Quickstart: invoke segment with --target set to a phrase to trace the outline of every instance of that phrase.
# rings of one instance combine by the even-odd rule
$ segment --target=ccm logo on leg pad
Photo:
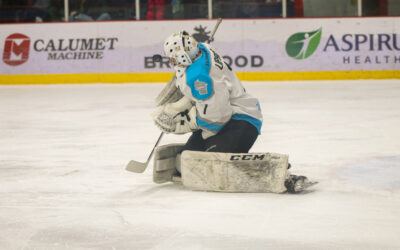
[[[246,160],[263,160],[265,156],[265,154],[241,154],[237,155],[231,155],[230,159],[231,161]]]

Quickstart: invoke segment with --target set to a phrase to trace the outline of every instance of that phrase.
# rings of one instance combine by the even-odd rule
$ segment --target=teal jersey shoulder
[[[193,97],[199,100],[206,100],[212,96],[214,91],[213,86],[212,80],[210,76],[211,62],[211,58],[209,50],[202,44],[198,43],[200,51],[202,55],[192,64],[186,69],[186,75],[187,83],[191,90]]]

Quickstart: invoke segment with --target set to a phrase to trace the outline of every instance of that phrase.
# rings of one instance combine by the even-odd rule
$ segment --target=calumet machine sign
[[[215,36],[215,40],[212,44],[223,58],[225,62],[231,66],[243,80],[278,80],[400,78],[400,18],[381,18],[275,19],[240,20],[223,20]],[[216,20],[190,20],[182,21],[64,23],[0,25],[0,53],[2,53],[0,65],[0,84],[84,82],[140,82],[167,81],[172,75],[172,70],[166,58],[156,62],[152,60],[153,55],[162,53],[162,45],[165,38],[175,31],[186,30],[200,42],[207,41],[215,24]]]

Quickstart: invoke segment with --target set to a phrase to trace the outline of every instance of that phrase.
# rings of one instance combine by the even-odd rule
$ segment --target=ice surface
[[[264,117],[262,133],[251,152],[274,152],[288,154],[294,173],[306,175],[320,183],[309,192],[300,195],[211,193],[189,191],[176,184],[157,185],[152,183],[151,165],[144,174],[133,174],[123,170],[129,160],[145,161],[160,133],[153,124],[150,115],[154,107],[153,100],[162,88],[161,84],[0,86],[0,249],[249,249],[400,249],[400,81],[396,80],[376,81],[276,82],[245,82],[246,89],[260,99]],[[187,136],[166,135],[161,144],[186,141]]]

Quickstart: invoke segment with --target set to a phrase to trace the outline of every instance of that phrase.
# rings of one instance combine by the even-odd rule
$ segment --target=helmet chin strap
[[[199,50],[197,54],[193,60],[192,59],[192,64],[194,62],[201,57],[202,53],[200,49]]]
[[[181,66],[177,65],[175,66],[174,67],[175,71],[178,77],[181,77],[185,71],[187,67],[191,66],[190,65],[186,66]],[[199,50],[194,59],[192,59],[189,57],[190,58],[192,63],[193,63],[198,59],[200,58],[202,54],[201,50]]]
[[[174,67],[175,71],[177,77],[182,77],[187,67],[177,66]]]

